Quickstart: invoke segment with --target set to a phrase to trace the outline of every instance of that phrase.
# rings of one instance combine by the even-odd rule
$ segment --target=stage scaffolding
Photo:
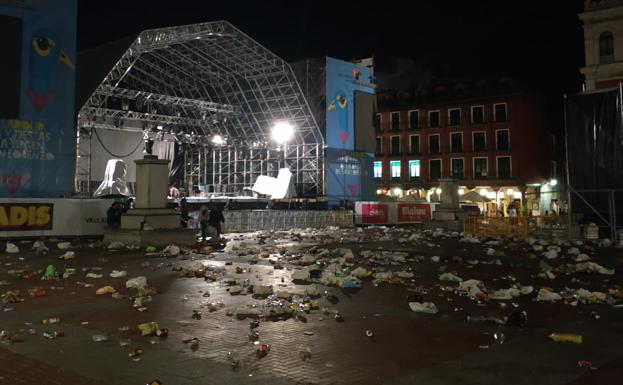
[[[134,130],[146,133],[170,133],[184,150],[185,187],[217,192],[238,193],[251,186],[259,175],[276,176],[279,167],[288,167],[293,174],[296,189],[301,196],[324,195],[323,136],[290,65],[226,21],[205,23],[144,31],[132,43],[79,111],[76,180],[76,192],[89,193],[95,179],[91,174],[91,161],[105,162],[105,159],[91,159],[91,140],[94,130]],[[287,145],[278,145],[270,139],[270,127],[281,119],[295,125],[295,135]],[[223,137],[226,144],[218,146],[210,141],[216,135]]]
[[[309,197],[323,195],[318,182],[325,179],[322,166],[323,150],[322,146],[317,144],[304,144],[300,145],[287,145],[276,148],[238,148],[231,146],[224,148],[194,147],[185,153],[185,173],[187,177],[187,188],[195,189],[205,185],[206,192],[225,193],[239,193],[246,187],[250,187],[259,175],[266,175],[276,177],[280,168],[288,168],[293,174],[294,181],[298,196],[305,196]]]

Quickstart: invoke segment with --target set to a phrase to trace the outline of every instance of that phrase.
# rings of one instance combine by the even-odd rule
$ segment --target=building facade
[[[379,112],[376,119],[377,143],[374,172],[378,193],[395,196],[414,195],[434,201],[438,196],[439,178],[451,178],[459,180],[459,194],[474,190],[486,197],[494,204],[489,210],[504,210],[511,202],[516,202],[529,211],[538,210],[543,211],[548,203],[540,202],[542,186],[552,184],[556,166],[551,159],[553,137],[548,132],[545,118],[544,103],[537,97],[524,93],[513,93],[470,96],[465,94],[437,97],[435,102],[423,102],[433,98],[424,96],[417,101],[407,93],[401,91],[396,93],[382,92],[378,95]]]
[[[585,86],[587,90],[605,89],[617,86],[623,79],[623,0],[585,0],[585,11],[579,15],[584,27],[585,66],[580,69],[585,78]]]

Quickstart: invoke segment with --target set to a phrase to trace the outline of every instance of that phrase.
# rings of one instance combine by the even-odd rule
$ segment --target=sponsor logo
[[[432,219],[431,218],[431,210],[429,205],[417,204],[398,204],[398,210],[397,210],[399,222],[418,222]]]
[[[53,223],[53,204],[47,203],[5,203],[0,205],[0,231],[51,230]]]
[[[362,223],[387,223],[388,219],[388,206],[384,204],[362,204]]]

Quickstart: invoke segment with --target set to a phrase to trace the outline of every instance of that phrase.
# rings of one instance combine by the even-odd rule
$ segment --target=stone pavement
[[[0,345],[0,384],[99,384],[141,385],[158,378],[164,385],[235,384],[503,384],[571,384],[578,385],[618,383],[623,376],[621,344],[623,340],[623,310],[604,305],[570,305],[541,303],[525,297],[514,299],[529,315],[528,327],[514,329],[483,323],[465,323],[465,315],[499,316],[509,311],[495,302],[486,304],[436,291],[439,265],[426,262],[412,264],[417,274],[412,285],[375,285],[365,280],[362,290],[342,290],[334,307],[344,316],[345,322],[339,323],[319,310],[311,312],[305,321],[291,319],[274,321],[262,320],[259,328],[261,341],[271,343],[271,351],[263,358],[256,357],[254,344],[249,338],[249,321],[228,316],[226,310],[252,302],[249,295],[230,296],[224,284],[195,278],[179,278],[171,267],[191,265],[194,261],[145,255],[142,251],[110,251],[98,249],[76,248],[75,267],[102,266],[105,278],[85,280],[84,274],[57,282],[21,280],[0,287],[25,290],[34,285],[65,287],[40,298],[27,297],[13,311],[0,313],[0,329],[19,331],[24,341],[6,346]],[[522,283],[528,281],[532,273],[520,252],[507,251],[503,266],[482,265],[475,269],[451,261],[457,255],[465,257],[483,254],[480,246],[459,244],[452,240],[442,240],[441,247],[418,245],[417,253],[427,256],[440,255],[453,272],[463,277],[476,276],[492,285],[497,279],[499,287],[508,287],[498,278],[512,273]],[[241,280],[245,278],[291,292],[303,292],[305,285],[297,285],[290,281],[291,271],[274,269],[268,264],[249,264],[244,257],[218,252],[210,257],[197,257],[207,265],[220,266]],[[93,295],[96,288],[108,284],[120,288],[124,281],[106,277],[112,268],[128,270],[128,277],[146,275],[150,283],[160,289],[145,313],[137,312],[128,301]],[[581,275],[582,285],[595,289],[621,281],[622,254],[613,249],[606,265],[617,268],[616,276]],[[404,300],[421,286],[431,290],[427,297],[440,307],[437,315],[412,313]],[[140,337],[136,324],[153,320],[170,329],[168,338]],[[552,332],[581,333],[585,342],[580,345],[551,342],[547,337]],[[19,254],[37,268],[56,262],[57,251],[51,252],[47,257]],[[347,245],[355,250],[380,247],[409,250],[410,246],[371,242],[358,245]],[[230,351],[238,351],[242,361],[238,370],[232,370],[228,357]],[[138,363],[129,359],[126,353],[139,346],[146,350]],[[40,335],[45,331],[62,330],[66,336],[49,341]],[[549,285],[576,287],[581,284],[562,277],[560,282],[546,281]],[[198,337],[200,343],[196,350],[181,341],[186,336]],[[16,257],[12,255],[0,255],[5,270],[10,269]],[[213,312],[206,310],[206,303],[222,301],[226,307]],[[501,331],[507,336],[504,344],[495,344],[492,334]],[[111,341],[96,343],[90,339],[95,334],[108,334]],[[40,320],[58,316],[62,322],[57,325],[42,325]],[[590,360],[597,370],[578,367],[578,360]],[[77,285],[78,280],[94,283],[96,287],[86,288]],[[192,311],[202,310],[202,319],[192,319]],[[121,347],[118,341],[132,339],[132,345]],[[300,353],[308,348],[312,356],[302,359]],[[26,333],[29,328],[37,329],[37,336]],[[365,337],[366,330],[374,331],[373,338]],[[240,274],[233,273],[236,266],[245,270]],[[129,326],[129,332],[118,331],[121,326]]]

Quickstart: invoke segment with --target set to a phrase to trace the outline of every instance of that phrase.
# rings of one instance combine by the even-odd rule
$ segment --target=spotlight
[[[551,179],[549,182],[550,186],[556,186],[558,182],[557,181],[556,179]]]
[[[280,144],[284,144],[290,141],[293,137],[295,128],[292,124],[286,121],[276,121],[271,130],[271,136],[274,141]]]
[[[458,194],[461,195],[463,195],[465,191],[463,190],[465,189],[459,188],[458,190]]]
[[[214,145],[221,146],[225,144],[226,140],[220,135],[217,134],[212,137],[211,141]]]
[[[161,125],[157,125],[157,130],[162,131],[163,130],[163,126]]]
[[[435,191],[437,195],[438,193],[438,195],[442,193],[442,189],[440,188],[436,188],[436,189]]]

